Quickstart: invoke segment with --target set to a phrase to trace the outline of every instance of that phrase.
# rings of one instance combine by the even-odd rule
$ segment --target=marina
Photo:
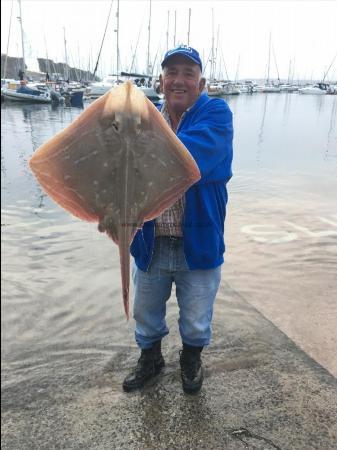
[[[189,412],[195,401],[186,402],[180,392],[176,353],[178,342],[177,307],[174,301],[168,302],[168,317],[172,333],[163,343],[168,366],[156,386],[149,386],[145,392],[125,398],[122,393],[121,382],[137,353],[131,323],[126,323],[120,305],[119,258],[117,248],[96,231],[96,227],[71,217],[42,192],[26,166],[35,149],[78,117],[81,108],[2,102],[2,160],[2,268],[3,418],[3,436],[8,448],[19,448],[24,441],[29,448],[50,446],[53,439],[66,449],[78,442],[87,449],[115,443],[116,448],[137,448],[134,438],[146,448],[177,448],[177,438],[195,448],[206,439],[217,449],[226,441],[229,448],[240,448],[234,433],[242,427],[285,448],[328,448],[334,438],[324,434],[315,418],[318,413],[333,436],[336,399],[335,327],[337,286],[335,281],[337,224],[336,206],[337,172],[336,134],[337,96],[267,94],[230,96],[227,100],[234,114],[235,136],[234,176],[229,185],[229,207],[226,231],[228,250],[223,270],[223,282],[216,304],[213,345],[204,351],[207,370],[204,392],[197,402],[200,407],[193,417]],[[248,441],[261,449],[267,443],[246,436]],[[159,419],[163,421],[152,435],[146,430]],[[211,416],[220,425],[206,425],[202,418]],[[168,428],[169,417],[181,418],[180,426],[173,420]],[[292,420],[293,414],[300,415],[301,421]],[[61,430],[56,423],[68,423]],[[249,398],[250,409],[244,407]]]
[[[61,103],[65,101],[68,106],[81,106],[82,100],[96,99],[103,95],[110,89],[130,79],[151,101],[159,101],[163,99],[159,81],[160,69],[158,54],[163,53],[163,48],[157,48],[155,56],[151,52],[151,43],[154,39],[151,33],[152,20],[152,0],[148,1],[146,69],[143,73],[136,70],[137,51],[142,27],[140,28],[134,51],[128,57],[128,70],[123,67],[120,56],[120,9],[124,6],[117,0],[117,6],[111,1],[94,69],[90,63],[87,71],[77,67],[71,67],[69,63],[69,50],[65,27],[63,27],[64,61],[56,64],[49,58],[46,45],[46,58],[39,57],[34,60],[30,57],[30,64],[37,68],[37,72],[32,72],[28,66],[25,57],[25,38],[23,29],[24,19],[22,12],[21,0],[18,3],[21,44],[21,57],[12,58],[8,53],[1,55],[1,100],[14,101],[35,101]],[[336,53],[322,72],[322,79],[312,81],[295,79],[295,61],[290,60],[287,80],[281,78],[275,52],[274,39],[270,31],[269,36],[265,80],[239,79],[240,53],[238,57],[235,79],[231,80],[228,75],[227,67],[219,37],[219,25],[216,40],[215,35],[216,21],[214,15],[214,8],[210,8],[211,12],[211,26],[212,34],[209,56],[205,58],[203,76],[206,80],[205,89],[210,97],[220,97],[240,94],[297,92],[301,94],[314,95],[337,94],[337,81],[331,74],[337,57]],[[108,26],[112,20],[111,14],[114,8],[116,17],[114,33],[116,34],[114,72],[101,78],[97,77],[103,47],[106,43]],[[169,47],[170,23],[170,11],[167,11],[166,51]],[[188,11],[187,45],[189,46],[191,22],[191,7]],[[176,35],[177,15],[175,10],[173,45],[176,45]],[[11,38],[11,25],[10,25],[7,40],[7,51]],[[13,5],[9,17],[12,24]],[[33,90],[29,93],[22,91],[26,88]],[[20,81],[16,79],[16,74],[20,76]]]
[[[37,2],[30,0],[2,2],[1,109],[1,233],[2,448],[10,450],[62,449],[171,450],[335,450],[337,439],[337,333],[337,198],[337,61],[333,2],[209,2],[161,1]],[[167,50],[181,44],[198,49],[202,62],[202,75],[206,81],[204,91],[216,105],[226,101],[233,115],[234,137],[233,177],[229,180],[225,230],[226,251],[221,269],[221,283],[215,300],[211,343],[203,349],[204,380],[200,392],[190,396],[182,389],[180,316],[175,286],[165,308],[169,334],[161,342],[166,366],[140,390],[125,393],[122,385],[139,357],[133,316],[134,284],[128,289],[128,246],[123,242],[124,267],[117,246],[91,222],[85,222],[65,211],[48,196],[32,173],[30,163],[35,152],[57,134],[56,158],[60,167],[69,166],[74,178],[62,170],[57,173],[62,186],[70,179],[67,196],[80,193],[71,182],[79,182],[90,199],[95,186],[97,197],[120,183],[123,166],[137,168],[138,158],[120,161],[112,168],[113,181],[107,161],[87,159],[88,148],[109,158],[115,146],[101,138],[125,123],[125,117],[100,116],[112,89],[139,90],[158,107],[166,100],[160,87],[161,61]],[[125,142],[139,135],[138,148],[145,166],[155,171],[166,190],[165,177],[153,162],[163,148],[160,129],[149,135],[129,120]],[[53,162],[40,153],[44,168],[38,172],[50,189],[48,177]],[[141,95],[144,131],[152,105]],[[128,203],[120,188],[115,196],[133,211],[137,203]],[[140,196],[147,190],[141,170],[137,178]],[[77,177],[77,162],[87,161],[85,176]],[[144,162],[142,151],[150,149],[150,157]],[[109,187],[101,186],[103,170]],[[125,291],[129,295],[130,321],[125,319],[129,312]],[[77,118],[92,114],[87,122]],[[63,193],[55,190],[62,205]]]

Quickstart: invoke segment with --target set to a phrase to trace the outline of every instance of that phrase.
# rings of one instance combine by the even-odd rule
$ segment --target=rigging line
[[[140,36],[143,25],[145,14],[143,14],[143,16],[139,31],[137,40],[135,50],[133,56],[133,58],[131,63],[130,70],[128,71],[132,72],[134,64],[135,58],[136,58],[136,54],[138,47]]]
[[[324,81],[327,75],[330,70],[330,69],[334,63],[335,60],[337,56],[337,52],[333,59],[329,67],[324,76],[322,81]]]
[[[280,81],[279,73],[277,64],[275,52],[274,47],[274,45],[272,45],[274,59],[277,72],[278,77],[278,81]]]
[[[226,63],[225,58],[224,58],[222,46],[220,46],[221,55],[223,60],[225,71],[227,79],[228,81],[229,79],[227,70]]]
[[[155,68],[155,66],[158,54],[163,52],[162,47],[163,49],[162,43],[164,36],[165,33],[163,29],[162,31],[162,35],[161,33],[159,43],[157,49],[157,50],[154,61],[152,65],[152,68],[151,77],[153,77]],[[161,70],[161,66],[160,66],[158,71],[158,62],[157,64],[157,75]]]
[[[108,25],[111,12],[113,3],[113,0],[111,0],[111,3],[109,12],[106,24],[105,30],[103,36],[101,45],[97,59],[97,60],[94,71],[93,76],[93,80],[95,80],[95,76],[97,71],[98,66],[101,53],[103,46]]]
[[[158,56],[159,51],[159,47],[158,45],[155,57],[153,61],[152,68],[151,76],[152,78],[154,73],[156,61]]]
[[[72,78],[71,75],[71,71],[73,70],[75,74],[76,80],[78,83],[80,79],[78,72],[78,70],[82,70],[76,68],[76,64],[75,60],[71,51],[69,51],[70,57],[73,67],[70,67],[68,63],[68,67],[70,74],[70,78]]]
[[[212,51],[212,49],[211,49],[207,59],[206,62],[206,63],[203,69],[202,75],[205,75],[207,66],[208,66],[208,62],[209,62]]]

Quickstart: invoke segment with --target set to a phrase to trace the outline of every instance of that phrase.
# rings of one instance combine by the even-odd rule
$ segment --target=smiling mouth
[[[174,89],[173,88],[172,93],[179,94],[183,94],[187,92],[186,90]]]

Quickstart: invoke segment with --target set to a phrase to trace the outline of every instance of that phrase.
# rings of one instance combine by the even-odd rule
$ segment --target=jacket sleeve
[[[198,183],[223,180],[228,180],[232,177],[231,167],[233,152],[232,146],[233,134],[232,114],[226,102],[221,99],[210,99],[207,103],[202,106],[195,114],[190,124],[185,128],[182,123],[182,130],[178,130],[177,136],[187,148],[195,160],[199,168],[201,175],[201,179]]]

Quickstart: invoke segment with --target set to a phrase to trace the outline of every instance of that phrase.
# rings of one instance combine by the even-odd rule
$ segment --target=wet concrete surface
[[[180,449],[184,450],[247,449],[268,449],[334,450],[337,446],[337,381],[330,373],[299,349],[292,341],[227,285],[223,283],[218,297],[214,315],[213,342],[203,353],[206,380],[199,395],[189,396],[182,392],[179,367],[180,338],[176,326],[177,311],[175,305],[168,309],[168,321],[171,326],[171,333],[163,342],[163,351],[166,362],[165,370],[142,391],[125,394],[121,387],[124,376],[131,370],[139,353],[128,336],[126,344],[84,343],[81,351],[69,347],[53,345],[43,349],[43,357],[35,358],[44,346],[23,348],[21,355],[7,355],[3,371],[2,410],[2,449],[135,449],[139,450]]]
[[[98,344],[80,351],[55,346],[45,349],[43,358],[32,366],[29,361],[34,359],[34,349],[26,349],[21,358],[7,359],[2,396],[2,449],[13,449],[152,449],[308,449],[332,450],[336,448],[337,436],[337,383],[335,378],[302,351],[290,340],[227,285],[223,284],[217,302],[222,307],[215,310],[213,333],[213,344],[204,350],[205,381],[201,392],[193,397],[182,393],[178,359],[180,338],[175,330],[162,342],[166,365],[165,370],[142,391],[126,394],[122,391],[121,384],[124,377],[133,366],[139,354],[135,346]],[[176,318],[176,307],[170,307],[168,317],[173,329]]]

